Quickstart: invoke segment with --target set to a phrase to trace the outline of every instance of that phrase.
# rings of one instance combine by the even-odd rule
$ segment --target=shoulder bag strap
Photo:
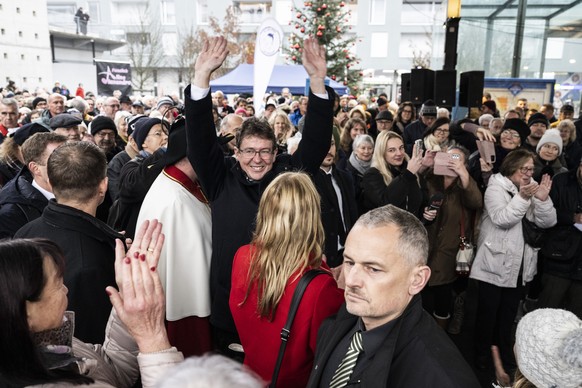
[[[466,237],[465,239],[465,234],[464,215],[464,210],[462,204],[461,205],[461,209],[460,228],[460,238],[463,244],[464,242],[465,244]]]
[[[277,360],[269,388],[275,388],[287,343],[290,335],[290,329],[303,295],[309,283],[317,276],[321,274],[329,274],[329,272],[319,269],[313,269],[308,271],[303,275],[298,284],[293,295],[288,315],[287,320],[281,332],[281,343]]]

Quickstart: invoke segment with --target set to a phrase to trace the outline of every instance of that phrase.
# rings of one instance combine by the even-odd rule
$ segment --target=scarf
[[[349,161],[352,166],[362,175],[370,168],[371,164],[371,160],[367,162],[358,159],[354,152],[352,152],[349,158]]]
[[[47,369],[67,369],[72,368],[78,370],[77,361],[79,360],[73,355],[72,342],[74,331],[74,312],[68,310],[63,317],[63,323],[60,327],[36,333],[33,333],[33,340],[38,347],[42,362]]]

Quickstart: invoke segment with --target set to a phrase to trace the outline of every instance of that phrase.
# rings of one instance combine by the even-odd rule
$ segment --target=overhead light
[[[525,66],[524,65],[523,70],[529,70],[529,66]]]
[[[576,63],[576,59],[570,59],[569,62],[571,64],[575,64]]]

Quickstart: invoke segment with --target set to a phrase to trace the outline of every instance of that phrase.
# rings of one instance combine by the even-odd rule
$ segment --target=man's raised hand
[[[213,37],[209,38],[205,41],[202,49],[198,56],[195,65],[195,75],[193,84],[201,88],[209,88],[210,77],[213,72],[221,66],[229,52],[227,48],[227,40],[221,36],[219,37]]]
[[[304,43],[302,58],[302,63],[310,78],[310,86],[313,93],[323,94],[326,93],[324,82],[327,73],[326,52],[325,47],[319,44],[317,38],[310,37],[305,40]]]

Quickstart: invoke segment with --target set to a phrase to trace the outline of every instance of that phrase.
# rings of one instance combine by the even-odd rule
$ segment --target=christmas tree
[[[348,86],[352,92],[358,91],[358,86],[363,74],[360,69],[355,68],[359,65],[359,58],[351,51],[359,38],[350,32],[349,18],[351,13],[345,1],[329,0],[318,0],[316,1],[306,1],[302,9],[294,7],[295,17],[290,23],[296,30],[289,35],[289,47],[286,51],[288,55],[288,60],[294,63],[300,63],[304,38],[308,36],[316,36],[321,44],[325,46],[327,50],[326,56],[328,69],[327,73],[330,78]],[[355,0],[347,0],[353,2]]]

